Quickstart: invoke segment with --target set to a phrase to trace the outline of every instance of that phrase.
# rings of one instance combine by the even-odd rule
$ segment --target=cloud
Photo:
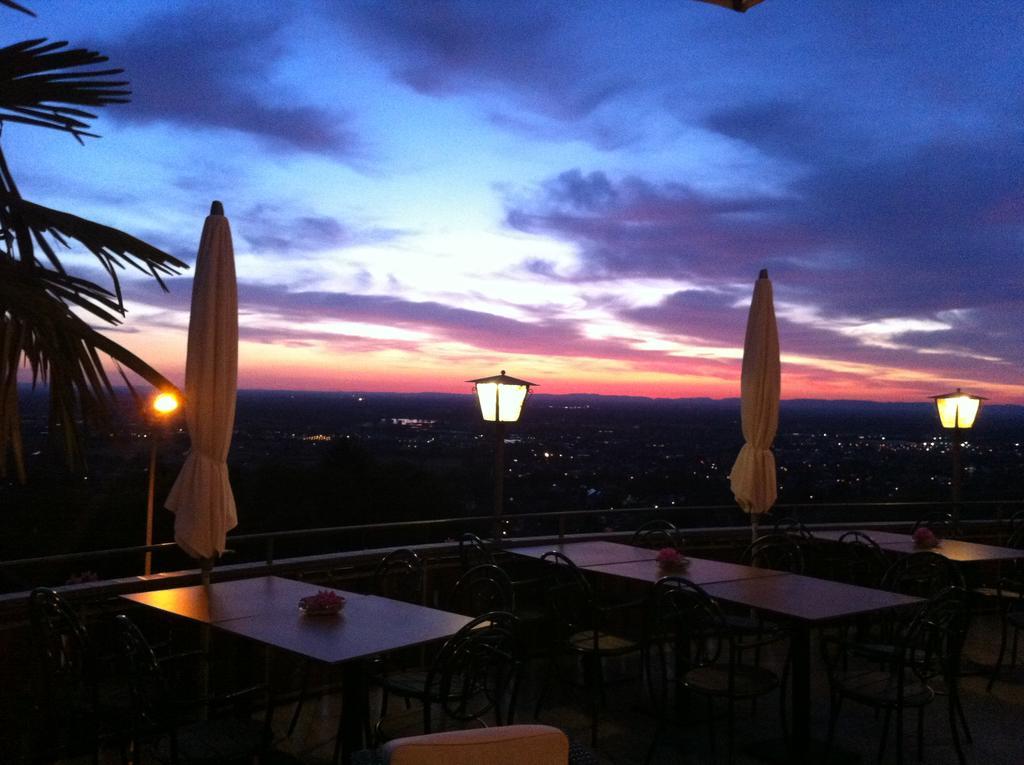
[[[335,16],[364,42],[367,50],[381,59],[397,80],[420,93],[441,98],[462,92],[489,93],[511,98],[519,106],[561,123],[578,123],[595,115],[606,105],[637,87],[638,79],[626,69],[610,67],[596,54],[597,39],[582,39],[575,12],[558,3],[531,3],[527,5],[504,5],[498,13],[492,4],[466,0],[422,0],[403,3],[365,3],[354,6],[339,6]],[[507,126],[545,132],[553,126],[537,125],[502,108],[491,111],[490,118]],[[614,132],[604,124],[604,143],[615,143]]]
[[[299,91],[274,83],[275,71],[288,54],[282,29],[287,23],[286,6],[263,5],[256,13],[250,9],[233,11],[203,6],[147,19],[138,29],[101,45],[115,65],[124,67],[133,92],[131,105],[113,112],[114,118],[137,122],[167,122],[187,127],[227,128],[255,136],[279,151],[325,153],[343,159],[353,159],[361,153],[360,141],[351,125],[352,116],[337,109],[328,110],[312,104],[294,103]]]

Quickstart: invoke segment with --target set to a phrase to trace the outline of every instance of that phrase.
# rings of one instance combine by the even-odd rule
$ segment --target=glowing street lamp
[[[478,399],[483,420],[495,423],[496,444],[495,451],[494,518],[494,539],[499,539],[499,522],[503,509],[504,447],[505,424],[518,421],[531,388],[536,387],[534,383],[507,376],[503,369],[500,375],[468,381],[473,384]]]
[[[933,396],[942,427],[953,430],[951,454],[952,458],[952,499],[954,528],[959,529],[960,518],[961,472],[960,452],[961,448],[961,429],[970,429],[974,424],[984,398],[964,393],[958,387],[955,392]]]
[[[158,441],[156,424],[162,421],[166,421],[180,406],[180,397],[176,392],[170,391],[159,392],[152,400],[148,412],[151,427],[149,434],[151,443],[148,480],[146,530],[146,539],[145,543],[148,547],[153,544],[154,500],[155,490],[156,464]],[[152,552],[147,550],[145,554],[144,572],[147,576],[151,574]]]

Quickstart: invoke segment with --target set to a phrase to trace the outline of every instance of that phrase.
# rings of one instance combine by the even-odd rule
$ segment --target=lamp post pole
[[[958,387],[955,392],[931,397],[935,402],[942,427],[951,431],[951,446],[950,450],[952,465],[951,495],[953,529],[959,532],[961,516],[961,496],[962,474],[961,458],[962,430],[972,429],[984,398],[964,393]]]
[[[154,398],[148,411],[149,421],[150,454],[148,472],[146,531],[145,543],[148,548],[153,544],[154,508],[155,502],[156,462],[160,436],[163,430],[161,426],[180,405],[179,397],[175,393],[163,392]],[[144,575],[149,576],[152,571],[152,551],[147,549],[145,553],[144,568]]]
[[[500,540],[500,527],[503,510],[504,482],[504,458],[505,436],[505,424],[499,420],[495,422],[496,441],[495,446],[494,480],[493,525],[492,535],[495,540]]]
[[[953,523],[954,530],[959,532],[961,512],[961,487],[962,477],[961,454],[961,429],[957,425],[952,431],[953,438],[951,448],[952,470],[951,492]]]
[[[495,440],[494,487],[492,533],[495,540],[501,539],[501,519],[503,514],[505,458],[505,423],[518,421],[530,389],[536,384],[507,376],[503,369],[500,375],[468,381],[474,384],[474,389],[477,396],[483,421],[495,423]]]

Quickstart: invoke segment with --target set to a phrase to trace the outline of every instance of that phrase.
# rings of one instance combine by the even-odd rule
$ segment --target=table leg
[[[353,753],[363,748],[366,744],[363,736],[368,720],[368,686],[364,663],[356,661],[346,663],[342,667],[341,711],[333,758],[333,762],[337,764],[350,765]]]
[[[791,633],[792,685],[792,734],[791,741],[793,762],[807,762],[810,738],[810,630],[807,625],[797,624]]]

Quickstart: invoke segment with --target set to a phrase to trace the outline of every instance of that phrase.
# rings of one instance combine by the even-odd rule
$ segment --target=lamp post
[[[536,385],[530,382],[510,377],[502,370],[500,375],[472,380],[479,403],[483,420],[487,422],[494,422],[496,438],[495,455],[494,506],[493,535],[495,540],[499,539],[499,523],[503,511],[504,443],[505,423],[518,421],[530,389]]]
[[[155,491],[156,462],[158,443],[157,435],[161,430],[156,426],[159,422],[167,420],[180,406],[179,396],[173,392],[161,392],[152,399],[148,412],[150,423],[150,438],[151,442],[148,479],[146,530],[146,537],[145,544],[149,546],[153,544],[154,501]],[[148,549],[145,554],[144,572],[147,576],[151,574],[152,552]]]
[[[958,387],[955,392],[933,396],[942,427],[953,431],[951,451],[952,463],[952,474],[951,491],[953,523],[955,529],[959,529],[960,519],[961,484],[961,429],[972,429],[984,397],[964,393]]]

